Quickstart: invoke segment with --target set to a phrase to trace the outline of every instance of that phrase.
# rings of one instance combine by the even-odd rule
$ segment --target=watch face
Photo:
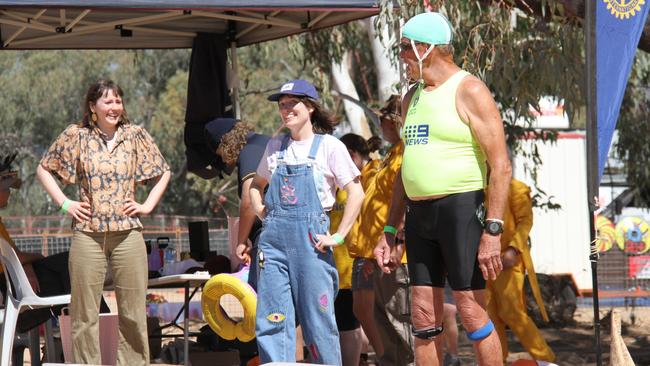
[[[499,222],[493,221],[488,221],[486,227],[486,231],[491,234],[494,235],[500,234],[502,231],[502,226]]]

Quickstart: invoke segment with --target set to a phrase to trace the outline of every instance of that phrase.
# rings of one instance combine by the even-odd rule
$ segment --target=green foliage
[[[632,187],[637,187],[639,194],[635,202],[635,206],[650,207],[650,138],[650,125],[649,121],[650,111],[650,54],[638,52],[626,90],[617,127],[619,134],[616,150],[621,158],[625,163],[625,170],[627,174],[628,182]]]
[[[33,176],[40,157],[66,125],[76,122],[81,117],[81,104],[86,88],[97,78],[110,77],[124,88],[126,108],[132,121],[145,127],[154,137],[172,169],[173,178],[157,212],[187,215],[236,215],[238,201],[235,177],[207,181],[186,172],[183,139],[186,90],[190,50],[160,50],[112,51],[56,51],[0,52],[0,104],[0,152],[20,151],[16,164],[24,181],[23,188],[13,195],[7,214],[51,214],[58,211]],[[541,158],[534,148],[529,152],[519,147],[520,136],[534,134],[543,139],[555,139],[553,132],[530,129],[530,106],[536,108],[541,96],[553,96],[563,99],[573,127],[584,127],[584,121],[579,112],[584,109],[583,77],[584,63],[583,32],[579,21],[563,17],[562,1],[548,0],[553,10],[542,19],[515,9],[515,1],[430,0],[432,7],[448,15],[455,29],[455,59],[466,69],[482,78],[492,91],[501,109],[509,144],[516,154],[528,154],[530,172],[534,175]],[[289,79],[304,78],[314,82],[323,96],[323,105],[343,116],[341,100],[330,93],[330,67],[347,51],[352,52],[354,81],[362,102],[373,107],[381,106],[376,89],[377,84],[367,32],[368,22],[356,21],[345,25],[238,49],[241,116],[261,133],[273,134],[281,124],[276,104],[265,100],[268,95]],[[650,145],[645,137],[650,133],[648,125],[648,85],[650,78],[650,60],[646,53],[637,58],[621,113],[618,151],[626,161],[630,182],[640,187],[644,202],[650,202]],[[393,0],[380,0],[381,13],[371,25],[380,28],[387,25],[393,34],[399,30],[399,21],[424,11],[422,0],[401,0],[399,10],[392,9]],[[536,204],[552,208],[556,204],[537,186]],[[393,48],[392,59],[397,63],[397,49]],[[74,188],[68,187],[66,193],[75,197]]]

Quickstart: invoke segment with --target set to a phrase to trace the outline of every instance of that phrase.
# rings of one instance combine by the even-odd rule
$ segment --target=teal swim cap
[[[408,20],[402,28],[402,36],[415,41],[435,45],[446,45],[452,43],[453,35],[452,26],[447,18],[441,14],[436,12],[428,12],[419,14]]]

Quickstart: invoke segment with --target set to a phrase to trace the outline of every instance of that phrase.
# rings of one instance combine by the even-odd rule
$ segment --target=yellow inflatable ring
[[[233,340],[236,338],[243,342],[248,342],[255,338],[255,322],[257,298],[254,289],[247,283],[248,271],[248,267],[244,267],[241,271],[233,274],[219,274],[214,276],[206,282],[203,290],[201,303],[204,318],[212,329],[221,337],[228,340]],[[220,301],[221,297],[227,294],[232,295],[240,302],[244,312],[244,317],[242,321],[236,322],[229,317],[221,306]]]

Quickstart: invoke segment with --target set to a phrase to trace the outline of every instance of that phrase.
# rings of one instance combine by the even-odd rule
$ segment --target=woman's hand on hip
[[[144,204],[140,204],[135,201],[131,199],[127,199],[123,207],[123,211],[125,215],[131,217],[150,214],[153,210],[153,207],[149,207],[148,205]]]
[[[78,221],[86,221],[90,220],[91,214],[92,216],[91,209],[91,205],[86,202],[74,201],[70,201],[70,204],[67,210],[68,214]]]

